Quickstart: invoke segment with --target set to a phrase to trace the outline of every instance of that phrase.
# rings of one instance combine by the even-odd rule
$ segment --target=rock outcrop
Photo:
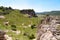
[[[41,35],[40,40],[58,40],[55,38],[56,37],[52,35],[51,31],[47,31],[47,32]]]
[[[38,25],[37,29],[38,27],[37,34],[37,40],[60,40],[60,30],[57,30],[57,27],[60,26],[60,22],[59,24],[60,21],[56,20],[56,18],[52,18],[49,16],[45,18],[44,17],[43,22],[41,19],[41,23],[42,24]],[[51,20],[50,21],[50,19],[51,19]]]
[[[12,36],[11,38],[9,35],[7,35],[5,31],[0,30],[0,40],[12,40]]]
[[[1,30],[0,31],[0,40],[6,40],[4,36],[5,34],[5,32]]]
[[[25,10],[20,10],[21,13],[30,15],[30,17],[37,17],[37,15],[36,15],[34,10],[32,9],[23,9]]]

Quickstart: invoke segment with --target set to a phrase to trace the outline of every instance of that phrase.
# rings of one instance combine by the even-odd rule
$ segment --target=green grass
[[[17,38],[20,40],[30,40],[28,37],[23,35],[24,31],[25,32],[29,34],[31,37],[32,33],[36,38],[36,28],[32,29],[29,27],[28,26],[28,25],[33,24],[35,24],[37,27],[37,25],[39,22],[40,18],[38,17],[34,18],[36,17],[28,18],[27,14],[26,17],[24,15],[26,14],[21,14],[19,10],[14,10],[9,13],[11,14],[4,15],[5,17],[5,19],[0,19],[0,29],[3,30],[11,30],[11,25],[16,25],[18,31],[19,30],[22,32],[18,35],[17,35],[14,33],[10,31],[6,33],[14,38],[12,39],[15,40]],[[5,21],[9,21],[9,25],[7,26],[3,24]],[[25,28],[21,25],[24,23],[24,26],[27,26],[27,28]],[[0,9],[0,11],[1,11],[1,10]]]

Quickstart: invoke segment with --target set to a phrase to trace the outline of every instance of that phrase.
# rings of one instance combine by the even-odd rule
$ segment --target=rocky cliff
[[[59,24],[60,20],[58,17],[52,17],[48,16],[42,20],[41,19],[41,23],[38,25],[37,30],[38,28],[37,33],[37,40],[60,40],[60,29],[59,31],[57,27],[60,26],[60,22]],[[57,20],[57,18],[58,18],[58,19]]]

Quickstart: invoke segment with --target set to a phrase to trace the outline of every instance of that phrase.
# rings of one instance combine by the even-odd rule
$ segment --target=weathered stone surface
[[[5,16],[1,15],[0,14],[0,19],[5,19]]]
[[[47,32],[41,35],[40,40],[57,40],[55,37],[55,35],[54,37],[50,31],[47,31]]]
[[[46,20],[45,20],[45,17],[41,24],[37,27],[39,29],[37,30],[37,40],[60,40],[60,31],[59,30],[57,30],[57,27],[60,25],[60,23],[59,23],[60,21],[56,20],[55,18],[51,19],[51,16],[49,20],[46,18]],[[49,18],[49,16],[48,17]],[[50,19],[51,19],[51,20]],[[49,21],[50,20],[50,21]]]
[[[12,37],[8,36],[9,35],[4,35],[5,39],[8,40],[12,40]]]
[[[4,36],[5,34],[5,32],[1,30],[0,31],[0,40],[6,40]]]

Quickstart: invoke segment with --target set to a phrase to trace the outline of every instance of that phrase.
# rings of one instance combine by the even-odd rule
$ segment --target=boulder
[[[6,17],[1,15],[0,14],[0,19],[4,19]]]

